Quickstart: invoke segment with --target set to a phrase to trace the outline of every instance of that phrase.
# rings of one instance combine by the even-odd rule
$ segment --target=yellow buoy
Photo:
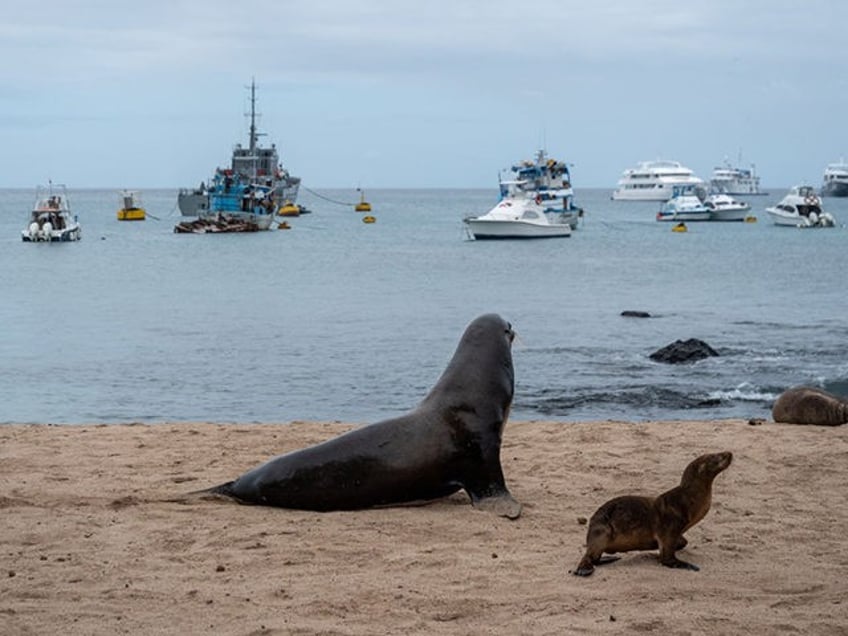
[[[373,216],[371,215],[367,215],[362,218],[364,223],[374,223],[377,219]]]
[[[745,217],[744,221],[747,223],[753,223],[757,222],[757,217],[752,215],[749,215]]]
[[[675,232],[686,232],[689,230],[684,222],[680,222],[672,227],[672,231]]]
[[[120,192],[121,207],[117,212],[117,219],[121,221],[138,221],[145,220],[146,216],[146,211],[140,204],[140,194],[136,191],[125,190]]]
[[[278,216],[287,217],[300,216],[300,208],[296,205],[290,201],[286,201],[277,211]]]
[[[146,211],[142,208],[123,208],[117,211],[117,219],[121,221],[136,221],[145,220],[146,216]]]
[[[283,221],[278,225],[278,229],[281,230],[287,230],[291,229],[291,227],[287,222]]]
[[[370,203],[366,202],[364,198],[364,191],[361,192],[360,202],[355,205],[355,211],[360,212],[371,212],[371,207]]]

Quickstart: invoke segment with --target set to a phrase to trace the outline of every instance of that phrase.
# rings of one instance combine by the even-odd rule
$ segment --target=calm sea
[[[481,313],[498,312],[511,321],[520,336],[513,347],[517,386],[511,419],[610,419],[767,417],[774,397],[787,386],[806,382],[848,394],[848,229],[802,230],[773,227],[762,208],[782,198],[785,188],[771,188],[772,195],[749,198],[759,223],[693,223],[684,235],[653,219],[659,204],[612,202],[608,190],[577,190],[577,200],[587,211],[584,224],[571,238],[536,241],[472,242],[465,238],[461,217],[486,212],[495,202],[496,188],[485,190],[371,190],[367,194],[378,222],[368,226],[354,210],[303,192],[300,201],[313,213],[289,221],[292,230],[238,235],[176,235],[176,190],[143,191],[144,204],[155,219],[137,223],[116,221],[117,190],[71,190],[71,203],[83,226],[83,240],[75,244],[28,244],[19,240],[35,195],[33,190],[0,190],[0,422],[271,421],[309,419],[369,422],[402,413],[418,403],[444,369],[467,323]],[[685,366],[654,364],[647,355],[672,341],[698,337],[717,349],[721,356]],[[848,223],[848,200],[824,199],[840,224]],[[325,197],[354,202],[355,192],[320,190]],[[650,319],[621,318],[622,310],[650,311]]]

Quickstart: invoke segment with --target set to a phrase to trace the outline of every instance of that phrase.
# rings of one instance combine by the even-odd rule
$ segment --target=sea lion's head
[[[733,457],[731,452],[725,451],[723,452],[702,455],[691,462],[685,470],[682,479],[682,483],[690,483],[696,481],[711,481],[720,473],[730,466]]]
[[[465,330],[453,356],[444,372],[423,403],[475,414],[487,421],[497,421],[502,424],[507,419],[514,392],[514,373],[511,349],[515,334],[510,323],[497,314],[485,314],[474,319]]]

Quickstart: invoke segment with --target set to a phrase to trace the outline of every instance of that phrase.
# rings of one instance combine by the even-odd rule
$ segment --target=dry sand
[[[0,634],[530,634],[607,633],[706,634],[848,634],[848,427],[822,428],[727,420],[686,422],[509,423],[501,459],[511,492],[526,506],[516,522],[474,510],[463,493],[423,506],[331,513],[292,511],[200,500],[180,504],[165,499],[230,479],[273,455],[324,440],[351,427],[336,423],[103,425],[77,426],[14,425],[0,426]],[[685,464],[701,453],[732,449],[735,462],[714,483],[713,506],[707,517],[687,533],[690,545],[679,555],[701,567],[700,573],[661,567],[652,552],[630,553],[585,579],[568,574],[582,555],[586,526],[579,523],[608,498],[625,493],[657,494],[677,484]]]

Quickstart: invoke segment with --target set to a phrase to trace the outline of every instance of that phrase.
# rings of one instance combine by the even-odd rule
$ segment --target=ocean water
[[[368,190],[377,222],[368,226],[354,210],[303,191],[300,199],[313,213],[289,220],[292,230],[239,235],[176,235],[171,230],[179,219],[175,189],[143,191],[144,204],[154,217],[138,223],[116,221],[117,189],[70,191],[71,203],[83,226],[83,240],[75,244],[28,244],[19,240],[35,195],[33,189],[0,191],[0,422],[275,421],[306,419],[370,422],[403,413],[421,400],[446,366],[466,325],[480,313],[498,312],[511,321],[518,334],[513,350],[517,385],[511,418],[552,420],[767,417],[774,397],[787,386],[807,383],[848,394],[848,229],[800,230],[772,226],[763,208],[781,198],[786,188],[771,188],[772,195],[749,198],[759,223],[691,223],[689,233],[678,234],[653,219],[659,204],[611,202],[609,190],[576,189],[577,200],[587,211],[582,227],[569,239],[481,242],[467,240],[460,219],[487,211],[496,202],[497,188],[482,190]],[[721,356],[686,366],[652,363],[648,354],[676,339],[705,339]],[[848,200],[824,199],[840,224],[848,224]],[[318,190],[324,197],[355,202],[353,191]],[[649,319],[622,318],[624,309],[651,312]]]

